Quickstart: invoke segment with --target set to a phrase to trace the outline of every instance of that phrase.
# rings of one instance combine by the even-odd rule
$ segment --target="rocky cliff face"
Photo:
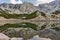
[[[50,2],[51,3],[41,4],[39,6],[35,6],[32,3],[29,3],[29,2],[25,2],[23,4],[7,4],[7,3],[0,4],[0,7],[6,8],[5,9],[11,9],[12,10],[12,12],[16,12],[17,13],[16,11],[18,10],[18,11],[20,11],[20,12],[28,13],[38,10],[40,11],[46,12],[49,13],[55,11],[55,10],[60,10],[60,0],[55,0],[56,1]],[[18,12],[18,13],[20,13]]]
[[[21,5],[20,10],[23,12],[29,12],[27,13],[32,12],[33,12],[37,10],[36,7],[31,3],[25,2]]]
[[[21,13],[21,12],[24,13],[29,13],[33,12],[37,10],[37,6],[36,8],[32,3],[26,2],[22,3],[24,4],[5,4],[7,3],[0,4],[0,7],[11,11],[16,13],[18,12],[16,11],[21,11],[17,13]]]
[[[41,4],[38,6],[40,9],[41,10],[49,13],[55,11],[56,10],[60,10],[60,0],[56,0],[54,1],[49,3],[43,4]]]
[[[20,9],[21,4],[12,4],[2,3],[4,4],[0,4],[0,7],[7,8],[16,9]]]

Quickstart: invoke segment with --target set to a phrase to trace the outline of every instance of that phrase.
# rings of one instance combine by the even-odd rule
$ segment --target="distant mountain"
[[[6,3],[0,4],[0,8],[4,9],[5,10],[9,10],[10,12],[8,13],[18,13],[16,14],[25,13],[30,13],[38,10],[41,11],[48,13],[54,12],[56,10],[60,10],[60,0],[56,0],[54,1],[53,1],[49,3],[43,4],[38,5],[40,6],[35,6],[31,3],[27,2],[25,2],[22,4],[13,4],[9,3],[11,4]]]
[[[14,4],[2,3],[1,5],[0,3],[0,7],[9,8],[15,9],[19,9],[21,5],[22,4]]]
[[[56,10],[60,10],[60,0],[56,0],[49,3],[43,4],[41,4],[38,6],[40,10],[44,11],[49,13]]]
[[[27,13],[33,12],[37,10],[37,6],[36,8],[32,3],[26,2],[25,2],[21,5],[20,10],[22,12],[29,12]]]
[[[21,4],[12,4],[2,3],[4,4],[0,4],[0,8],[5,11],[6,11],[10,13],[18,13],[16,14],[21,13],[19,11]],[[8,10],[9,11],[7,11],[7,10]]]
[[[0,4],[0,8],[4,9],[9,10],[12,12],[17,13],[29,13],[33,12],[37,10],[37,7],[33,5],[34,4],[27,2],[22,3],[24,4],[8,4],[6,3]]]

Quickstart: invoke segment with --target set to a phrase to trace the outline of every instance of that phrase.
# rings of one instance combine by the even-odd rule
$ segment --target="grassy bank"
[[[15,24],[6,24],[2,26],[0,26],[0,30],[2,30],[2,31],[7,29],[10,28],[31,28],[35,30],[37,30],[37,28],[35,28],[39,26],[38,25],[31,23],[17,23]],[[25,24],[25,25],[24,26],[24,24]]]
[[[21,19],[19,18],[24,19],[32,19],[37,17],[37,13],[36,15],[37,11],[34,12],[30,14],[29,13],[27,14],[11,14],[1,11],[3,12],[0,11],[1,14],[0,15],[1,16],[7,19],[13,18],[16,19]],[[24,17],[26,18],[21,18]]]

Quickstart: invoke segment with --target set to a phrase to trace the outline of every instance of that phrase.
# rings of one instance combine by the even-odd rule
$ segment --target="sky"
[[[22,4],[24,2],[29,2],[34,4],[35,5],[43,4],[44,3],[48,3],[52,1],[55,1],[53,0],[0,0],[0,3],[9,3],[18,4]]]

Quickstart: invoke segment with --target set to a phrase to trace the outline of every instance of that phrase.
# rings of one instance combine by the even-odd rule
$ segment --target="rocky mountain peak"
[[[25,2],[21,5],[20,10],[20,11],[25,12],[29,12],[27,13],[32,12],[36,10],[36,8],[33,4],[28,2]]]
[[[25,2],[22,4],[27,5],[33,5],[33,4],[29,2]]]
[[[50,13],[56,10],[60,10],[60,0],[56,0],[51,2],[50,3],[42,4],[39,5],[40,9],[40,10]]]
[[[0,4],[0,9],[2,6],[2,8],[12,11],[10,12],[21,13],[29,13],[33,12],[37,10],[37,6],[36,8],[32,3],[26,2],[22,3],[24,4],[10,4],[12,3],[8,4],[4,4],[6,3]]]

